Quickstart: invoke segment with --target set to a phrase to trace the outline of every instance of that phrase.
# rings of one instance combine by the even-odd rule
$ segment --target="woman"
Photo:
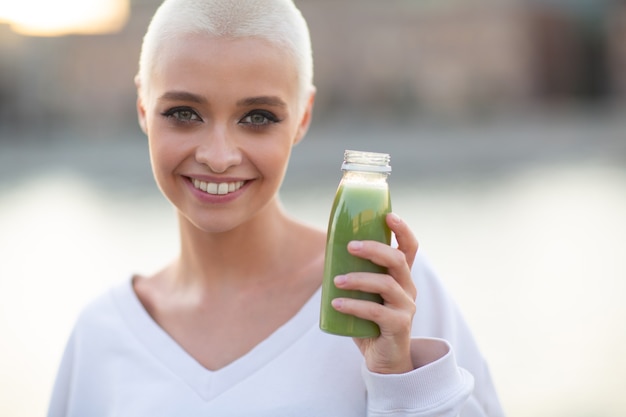
[[[335,278],[336,286],[381,294],[384,305],[337,298],[332,305],[339,311],[374,321],[382,328],[380,337],[354,340],[322,333],[318,328],[320,292],[326,234],[292,219],[281,207],[278,194],[293,146],[303,138],[309,126],[315,96],[309,36],[305,21],[290,0],[166,0],[156,13],[145,36],[137,79],[139,124],[148,137],[154,177],[162,192],[177,209],[181,246],[179,257],[152,276],[135,276],[93,302],[80,316],[63,357],[48,416],[304,416],[454,416],[497,416],[502,414],[487,368],[455,306],[419,255],[414,235],[399,217],[391,213],[386,219],[398,242],[397,248],[370,241],[350,242],[349,252],[388,268],[389,275],[350,274]]]

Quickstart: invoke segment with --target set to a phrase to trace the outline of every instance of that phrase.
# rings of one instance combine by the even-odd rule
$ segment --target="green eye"
[[[254,124],[263,124],[267,123],[268,119],[264,116],[260,114],[254,114],[249,116],[250,122]]]
[[[279,122],[279,119],[272,113],[268,111],[264,110],[253,110],[245,115],[240,121],[241,124],[250,126],[259,127]]]
[[[164,112],[162,115],[168,118],[173,118],[176,122],[187,123],[198,121],[203,121],[196,111],[190,108],[186,107],[175,107]]]
[[[175,113],[174,114],[174,115],[178,114],[177,118],[181,120],[183,120],[188,121],[193,119],[194,113],[188,110],[182,110]]]

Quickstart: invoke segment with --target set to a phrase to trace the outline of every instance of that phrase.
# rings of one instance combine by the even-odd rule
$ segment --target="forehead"
[[[294,58],[283,48],[264,39],[254,37],[236,38],[224,38],[193,34],[175,36],[163,42],[156,56],[150,80],[150,89],[176,90],[215,94],[235,91],[239,94],[278,94],[289,97],[297,95],[298,76]]]

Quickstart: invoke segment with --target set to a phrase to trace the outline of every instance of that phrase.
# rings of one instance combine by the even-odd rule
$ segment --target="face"
[[[305,111],[299,111],[298,79],[295,67],[286,52],[266,41],[257,38],[219,39],[197,35],[167,41],[162,47],[148,85],[140,87],[138,106],[140,124],[148,136],[153,173],[162,192],[177,208],[182,218],[204,231],[221,232],[235,228],[258,217],[276,204],[277,193],[282,182],[293,145],[301,139],[308,127],[313,99],[312,94]]]

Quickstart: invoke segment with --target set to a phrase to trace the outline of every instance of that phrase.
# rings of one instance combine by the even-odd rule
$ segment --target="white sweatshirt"
[[[238,416],[273,417],[288,416],[301,417],[428,416],[499,417],[503,414],[485,362],[479,352],[467,326],[447,292],[419,255],[414,264],[413,273],[419,292],[413,330],[415,348],[436,343],[446,353],[440,359],[406,374],[382,375],[369,372],[360,353],[351,338],[328,335],[318,329],[320,290],[315,294],[292,319],[245,355],[222,369],[213,372],[201,366],[152,320],[134,293],[131,281],[127,280],[90,304],[82,313],[69,340],[58,374],[47,417],[97,417],[104,416],[155,417]]]

